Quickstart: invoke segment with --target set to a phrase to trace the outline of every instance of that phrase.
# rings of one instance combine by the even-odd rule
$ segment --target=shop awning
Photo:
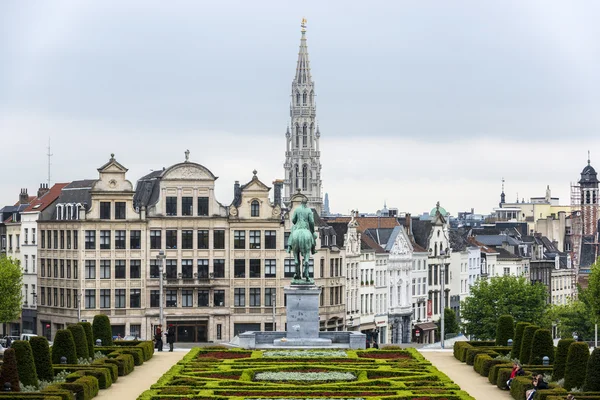
[[[434,330],[437,329],[437,325],[433,322],[423,322],[425,323],[415,324],[415,328],[417,328],[424,331]]]

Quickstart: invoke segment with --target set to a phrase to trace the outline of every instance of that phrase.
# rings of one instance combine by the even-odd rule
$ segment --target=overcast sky
[[[97,177],[97,170],[114,152],[118,161],[129,168],[128,177],[133,183],[149,171],[183,161],[186,148],[191,151],[190,159],[205,166],[218,176],[215,192],[219,201],[230,204],[235,180],[247,182],[256,168],[260,179],[267,184],[283,176],[286,126],[289,122],[289,102],[299,43],[301,17],[308,19],[307,39],[317,97],[317,116],[321,132],[323,192],[328,192],[332,211],[345,213],[352,209],[371,213],[386,204],[413,213],[429,211],[438,201],[453,214],[471,208],[485,214],[498,204],[502,177],[506,178],[507,200],[543,196],[547,185],[567,205],[570,182],[577,180],[591,149],[592,164],[600,169],[600,23],[600,2],[548,0],[466,1],[214,1],[21,1],[0,1],[0,205],[15,203],[21,186],[32,192],[48,178],[46,148],[51,137],[52,183]]]

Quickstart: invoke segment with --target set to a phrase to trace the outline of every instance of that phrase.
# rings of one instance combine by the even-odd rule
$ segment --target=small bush
[[[553,381],[557,381],[564,378],[566,362],[567,360],[568,350],[571,343],[575,342],[575,340],[571,338],[559,340],[557,348],[553,365],[553,373],[552,377]]]
[[[519,360],[520,360],[522,364],[528,364],[531,354],[531,349],[535,332],[535,331],[540,328],[534,325],[529,325],[524,329],[521,341],[521,347]]]
[[[88,349],[88,355],[91,357],[94,353],[94,340],[92,327],[91,323],[87,322],[79,322],[78,325],[81,325],[84,330],[85,336],[86,334],[86,338]]]
[[[600,348],[595,348],[591,354],[588,361],[587,368],[587,373],[585,383],[583,389],[587,392],[596,391],[600,391]]]
[[[12,390],[17,392],[20,391],[19,378],[15,350],[11,348],[5,350],[4,355],[2,368],[0,374],[0,386],[2,389],[7,381],[11,383]]]
[[[109,317],[103,314],[99,314],[94,316],[92,328],[93,332],[94,344],[97,339],[100,339],[102,342],[102,346],[113,346],[112,331],[110,323]]]
[[[455,342],[453,350],[455,358],[462,362],[465,362],[466,358],[466,351],[474,346],[472,346],[472,345],[467,342],[463,341],[457,341],[459,342]]]
[[[519,322],[516,324],[515,333],[513,339],[513,343],[511,355],[513,359],[520,359],[520,354],[522,338],[525,327],[531,325],[529,322]]]
[[[52,364],[61,364],[61,357],[65,356],[67,360],[67,364],[76,364],[77,360],[75,345],[74,341],[73,336],[70,330],[66,329],[61,329],[56,332],[52,349]]]
[[[565,372],[565,377],[564,388],[569,391],[575,388],[579,388],[584,384],[586,376],[586,371],[588,360],[590,355],[588,345],[583,342],[573,342],[569,347]]]
[[[16,340],[10,346],[14,349],[17,362],[17,366],[19,381],[25,386],[38,386],[38,377],[36,372],[36,368],[30,343],[28,341]]]
[[[81,325],[77,324],[67,326],[71,332],[73,336],[75,344],[76,352],[77,357],[87,359],[89,356],[89,351],[87,339],[84,329]]]
[[[529,361],[529,364],[536,365],[543,365],[543,357],[545,356],[549,357],[549,362],[551,366],[554,361],[554,348],[552,336],[550,330],[546,329],[538,329],[534,335],[532,344],[531,349],[531,353]]]
[[[514,343],[514,318],[510,315],[503,315],[498,318],[496,333],[496,346],[506,346],[509,339],[513,339]]]

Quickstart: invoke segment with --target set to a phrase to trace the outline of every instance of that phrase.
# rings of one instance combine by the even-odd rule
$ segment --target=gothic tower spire
[[[301,38],[295,75],[292,84],[292,97],[290,107],[291,124],[286,134],[286,157],[284,167],[285,171],[284,188],[284,204],[299,190],[308,197],[308,206],[315,209],[320,215],[322,211],[323,201],[321,193],[321,169],[319,144],[320,134],[316,122],[316,107],[314,99],[314,83],[312,79],[306,37],[306,19],[303,19],[301,25]]]

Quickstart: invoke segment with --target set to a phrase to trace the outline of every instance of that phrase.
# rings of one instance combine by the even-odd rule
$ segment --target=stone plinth
[[[287,326],[287,333],[286,337],[289,342],[295,339],[319,339],[319,302],[321,289],[314,285],[292,285],[284,288],[287,304],[286,308]]]

